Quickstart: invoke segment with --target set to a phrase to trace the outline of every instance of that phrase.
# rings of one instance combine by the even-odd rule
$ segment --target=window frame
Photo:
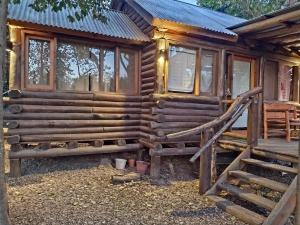
[[[21,49],[22,53],[21,78],[21,86],[22,90],[43,91],[55,91],[65,93],[98,93],[111,94],[134,95],[140,95],[140,86],[141,58],[141,49],[137,47],[131,46],[127,46],[123,44],[117,45],[110,42],[103,42],[99,44],[96,40],[82,40],[78,38],[69,38],[65,35],[55,34],[47,33],[29,30],[21,30],[21,42],[22,44]],[[57,90],[57,79],[56,74],[57,62],[57,47],[59,41],[78,44],[85,45],[101,49],[108,49],[114,51],[114,59],[115,69],[114,73],[115,79],[115,91],[111,91],[107,92],[103,91],[93,91],[91,90],[87,91],[75,90]],[[26,74],[28,70],[27,66],[28,60],[28,41],[30,38],[49,41],[50,43],[50,68],[49,85],[27,85],[27,79],[28,75]],[[125,51],[134,53],[135,61],[134,81],[135,81],[133,86],[130,90],[121,92],[119,89],[119,84],[120,70],[119,66],[120,62],[120,56],[121,52],[120,49],[124,49]],[[91,85],[89,83],[89,90]],[[101,75],[101,71],[99,77],[99,79]]]
[[[140,53],[132,49],[128,48],[121,47],[117,47],[115,53],[117,55],[115,59],[115,64],[117,64],[115,67],[115,75],[116,89],[115,93],[124,94],[131,94],[135,95],[139,93],[139,77],[138,73],[140,69],[140,66],[139,61],[140,63],[139,57]],[[124,49],[126,53],[127,52],[133,53],[134,57],[135,64],[134,77],[134,84],[133,91],[127,90],[129,91],[121,91],[120,88],[120,82],[119,84],[120,76],[120,67],[121,59],[120,61],[122,49],[123,51]]]
[[[206,96],[216,96],[217,94],[217,90],[219,71],[219,66],[221,54],[221,50],[216,48],[206,46],[202,45],[201,46],[197,45],[183,43],[179,43],[174,41],[170,41],[167,45],[168,52],[167,57],[166,73],[165,78],[165,89],[166,93],[180,94],[185,95]],[[196,57],[194,85],[194,91],[190,93],[169,91],[168,86],[168,81],[170,76],[169,71],[170,61],[169,54],[170,46],[174,46],[186,48],[197,51],[196,52]],[[213,79],[212,88],[213,89],[211,93],[207,92],[201,92],[200,87],[201,89],[201,75],[202,55],[202,51],[208,51],[215,52],[214,63]]]
[[[218,51],[206,48],[201,48],[199,58],[200,56],[199,62],[200,60],[199,67],[199,83],[198,81],[199,89],[199,95],[204,96],[215,96],[216,94],[217,84],[217,80],[219,72],[219,57],[220,55]],[[212,75],[212,91],[210,92],[202,92],[201,89],[201,81],[202,63],[202,58],[203,54],[201,54],[205,51],[212,53],[213,53],[213,59],[212,70],[213,68]]]
[[[50,35],[47,35],[41,32],[26,31],[22,31],[21,34],[22,49],[21,47],[22,54],[21,55],[22,59],[21,78],[21,88],[25,90],[33,90],[37,91],[37,90],[41,91],[45,90],[47,91],[56,89],[56,49],[57,43],[56,45],[57,40],[54,36]],[[28,79],[28,72],[29,50],[29,40],[31,39],[47,41],[50,43],[50,50],[49,48],[50,56],[49,54],[50,60],[50,65],[49,84],[47,85],[39,85],[41,84],[35,85],[29,84],[27,83]]]

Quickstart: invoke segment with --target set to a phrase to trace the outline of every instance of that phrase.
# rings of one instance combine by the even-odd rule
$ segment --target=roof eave
[[[179,33],[183,33],[195,35],[200,36],[205,36],[211,38],[218,39],[224,41],[233,42],[237,42],[238,38],[238,35],[232,34],[232,35],[221,32],[212,31],[207,29],[197,27],[189,25],[179,23],[172,21],[156,18],[154,18],[152,22],[152,26],[159,28],[167,28],[168,30],[172,30],[177,32]]]
[[[50,26],[41,24],[38,24],[26,21],[22,21],[11,19],[8,18],[8,24],[11,25],[22,27],[28,29],[43,30],[44,32],[61,33],[59,34],[71,35],[79,37],[83,37],[93,39],[98,39],[116,42],[124,44],[130,44],[139,45],[144,44],[151,41],[150,38],[146,37],[149,39],[145,40],[140,40],[121,37],[112,36],[98,33],[82,31],[64,28],[54,26]]]
[[[262,28],[262,26],[266,26],[274,24],[274,23],[295,18],[300,16],[300,4],[295,4],[297,5],[281,10],[280,10],[267,14],[261,16],[247,21],[227,28],[239,34],[251,32]]]

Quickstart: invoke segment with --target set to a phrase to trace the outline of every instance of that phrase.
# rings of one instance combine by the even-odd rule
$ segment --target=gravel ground
[[[27,175],[20,178],[10,178],[8,188],[9,194],[10,214],[13,225],[67,225],[96,224],[122,224],[126,225],[159,224],[195,224],[199,225],[203,224],[216,225],[243,225],[237,219],[223,212],[198,194],[198,181],[191,176],[187,179],[168,179],[168,173],[159,185],[155,184],[146,176],[142,181],[119,185],[115,185],[111,184],[111,176],[121,173],[113,168],[96,165],[95,160],[85,168],[76,160],[72,159],[72,164],[62,159],[55,165],[55,160],[49,161],[48,165],[48,169],[41,165],[41,161],[34,164],[31,161],[30,165],[37,165],[27,170]],[[33,170],[37,171],[40,173],[30,174]],[[60,171],[67,165],[68,170]],[[58,170],[56,165],[61,165]],[[44,165],[46,161],[42,161]]]

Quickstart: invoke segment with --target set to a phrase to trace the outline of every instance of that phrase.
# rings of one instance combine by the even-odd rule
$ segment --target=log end
[[[13,136],[8,136],[7,139],[8,144],[16,144],[20,143],[20,139],[21,139],[19,135],[15,135]]]
[[[10,122],[5,122],[4,125],[6,127],[12,129],[18,128],[19,127],[19,123],[16,121],[8,121]]]
[[[22,112],[22,106],[20,105],[9,105],[11,106],[7,106],[9,107],[7,108],[9,112],[13,114],[17,114]]]
[[[8,96],[11,98],[21,98],[22,96],[22,92],[19,90],[11,90],[8,92]]]

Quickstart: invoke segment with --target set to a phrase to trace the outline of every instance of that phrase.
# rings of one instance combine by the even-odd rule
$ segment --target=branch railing
[[[229,108],[223,115],[216,119],[210,122],[194,128],[176,133],[170,134],[166,136],[167,140],[171,140],[201,134],[202,139],[200,148],[189,161],[195,162],[197,158],[201,156],[201,166],[202,170],[207,166],[209,170],[211,169],[211,162],[207,162],[211,160],[211,158],[207,152],[218,139],[234,124],[245,111],[249,108],[248,118],[247,135],[248,145],[252,146],[256,144],[258,136],[257,131],[258,123],[258,95],[262,93],[262,87],[257,87],[239,95],[234,101]],[[201,170],[200,173],[200,192],[204,192],[210,187],[211,179],[211,175],[209,181],[205,180],[209,177],[207,173],[212,171],[205,171],[203,174],[205,178],[201,182]],[[221,128],[217,132],[211,135],[211,130],[217,130],[217,128]],[[204,157],[208,155],[208,158]]]

